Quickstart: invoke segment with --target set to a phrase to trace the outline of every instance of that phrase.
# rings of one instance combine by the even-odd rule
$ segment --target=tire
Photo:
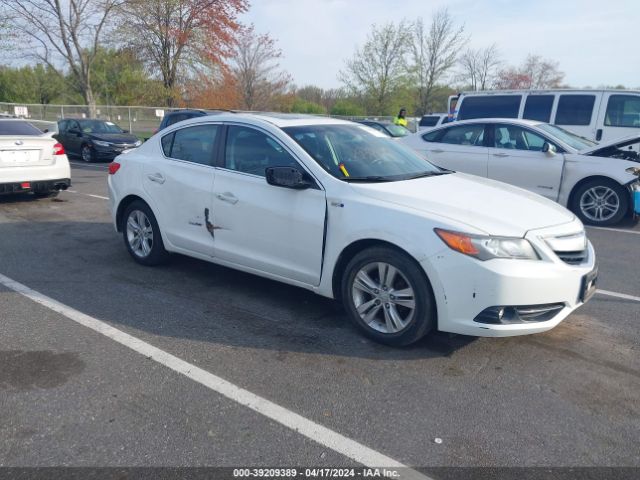
[[[53,198],[57,197],[60,192],[57,190],[53,190],[51,191],[39,191],[33,192],[34,196],[37,198]]]
[[[626,189],[615,181],[602,178],[604,179],[595,179],[585,183],[576,189],[572,197],[570,208],[580,219],[585,224],[599,226],[611,226],[621,221],[627,213],[629,208],[629,194]]]
[[[147,204],[141,201],[133,201],[126,209],[123,216],[121,227],[126,248],[135,261],[146,266],[153,266],[165,263],[168,259],[169,255],[164,246],[158,224],[153,213]]]
[[[392,248],[384,247],[373,247],[356,254],[347,265],[341,284],[341,294],[344,306],[352,322],[368,337],[380,343],[392,346],[406,346],[419,340],[437,326],[435,302],[431,286],[419,265],[409,256]],[[401,299],[398,291],[404,292]],[[386,277],[385,281],[379,280]]]
[[[80,156],[82,160],[88,163],[93,163],[96,159],[95,151],[94,150],[90,145],[84,144],[81,148],[81,152]]]

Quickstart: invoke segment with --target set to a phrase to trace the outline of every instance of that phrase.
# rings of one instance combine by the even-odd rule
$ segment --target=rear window
[[[522,97],[521,95],[493,95],[489,96],[470,96],[463,98],[458,115],[458,120],[472,119],[477,118],[517,118]]]
[[[419,126],[428,127],[436,126],[440,117],[438,116],[423,116],[419,122]]]
[[[640,96],[624,95],[611,95],[608,101],[604,124],[605,126],[622,127],[640,128]]]
[[[590,125],[592,116],[593,108],[595,101],[595,95],[561,95],[559,99],[558,107],[554,124],[563,125],[574,125],[578,126],[585,125]]]
[[[36,128],[32,125],[26,121],[4,120],[5,121],[0,120],[0,135],[28,136],[40,136],[43,132]]]
[[[523,114],[523,118],[526,119],[535,120],[547,123],[550,121],[552,108],[554,99],[554,95],[529,95],[526,100]]]

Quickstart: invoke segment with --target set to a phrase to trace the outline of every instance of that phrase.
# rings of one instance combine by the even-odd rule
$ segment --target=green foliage
[[[304,100],[300,98],[296,98],[290,111],[294,113],[319,114],[326,114],[326,111],[324,107],[316,103]]]
[[[0,67],[0,101],[16,103],[50,104],[56,102],[61,102],[64,98],[68,90],[65,80],[49,67],[38,64],[34,67],[28,66],[18,68]]]
[[[364,116],[365,112],[364,108],[354,101],[347,99],[342,99],[336,101],[330,112],[331,115],[344,116]]]

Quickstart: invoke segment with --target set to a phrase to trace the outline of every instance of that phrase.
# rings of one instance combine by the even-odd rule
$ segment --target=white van
[[[451,121],[479,118],[514,118],[536,120],[561,126],[591,140],[607,142],[637,134],[640,130],[640,90],[555,89],[551,90],[504,90],[473,92],[465,92],[449,97],[449,115]]]

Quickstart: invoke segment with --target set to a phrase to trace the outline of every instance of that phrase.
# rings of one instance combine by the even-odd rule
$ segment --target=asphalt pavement
[[[366,340],[350,325],[339,305],[310,292],[178,255],[166,266],[148,269],[133,262],[111,224],[106,201],[106,164],[73,164],[73,188],[54,199],[35,199],[28,195],[0,198],[0,274],[66,307],[58,311],[0,284],[0,466],[233,466],[358,465],[375,453],[412,467],[461,466],[640,466],[640,268],[640,225],[631,223],[612,229],[587,229],[599,259],[601,289],[610,294],[599,294],[549,333],[493,340],[437,333],[406,349],[391,349]],[[73,319],[84,315],[168,354],[167,362],[90,328]],[[203,372],[201,382],[174,368],[175,358]],[[215,378],[246,392],[234,400]]]

